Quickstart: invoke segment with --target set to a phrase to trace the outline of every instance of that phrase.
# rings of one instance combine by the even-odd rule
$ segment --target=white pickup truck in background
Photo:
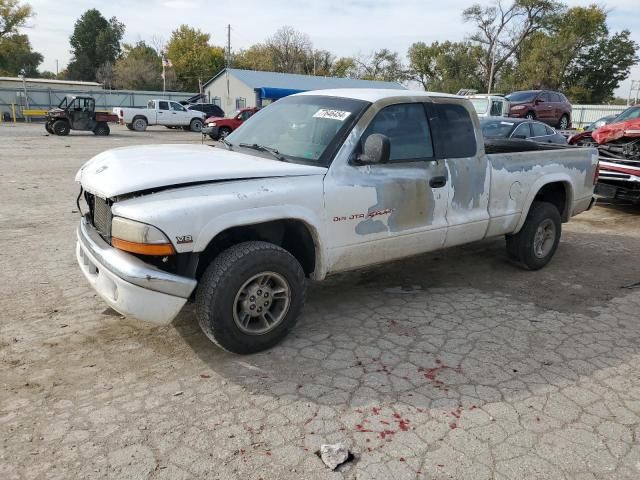
[[[470,102],[460,96],[410,91],[353,89],[308,92],[286,97],[255,114],[215,148],[197,145],[159,145],[122,148],[103,152],[86,163],[76,175],[86,204],[77,234],[77,258],[83,273],[101,297],[120,313],[158,324],[169,324],[189,299],[196,299],[196,316],[205,335],[226,350],[239,353],[256,352],[276,344],[292,329],[305,301],[306,278],[321,280],[332,273],[355,269],[497,236],[505,236],[508,257],[528,269],[541,269],[553,257],[561,236],[561,223],[591,207],[598,160],[596,149],[568,147],[553,150],[522,141],[510,150],[503,143],[496,154],[487,154],[478,119]]]
[[[175,128],[182,128],[187,131],[200,132],[204,124],[206,114],[196,110],[189,110],[179,103],[174,101],[159,99],[149,101],[146,108],[116,107],[112,110],[119,117],[119,123],[125,125],[128,129],[141,132],[146,130],[147,126],[154,125],[160,125]]]

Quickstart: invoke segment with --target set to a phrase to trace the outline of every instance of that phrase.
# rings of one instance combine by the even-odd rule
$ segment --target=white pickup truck
[[[497,236],[505,236],[508,255],[528,269],[539,269],[552,259],[560,238],[562,222],[591,207],[598,160],[595,149],[578,148],[486,154],[478,120],[469,101],[458,96],[410,91],[353,89],[307,92],[284,98],[262,110],[215,147],[196,145],[157,145],[128,147],[103,152],[86,163],[75,176],[86,204],[77,233],[77,259],[84,274],[104,301],[122,314],[158,324],[169,324],[190,298],[196,301],[196,317],[207,336],[224,349],[239,353],[255,352],[273,346],[292,329],[304,303],[306,279],[322,280],[328,275]]]
[[[206,114],[196,110],[189,110],[179,103],[174,101],[159,99],[154,100],[149,100],[146,108],[116,107],[112,110],[119,117],[119,123],[124,125],[130,130],[141,132],[146,130],[147,126],[154,125],[160,125],[172,128],[182,128],[187,131],[201,132]]]

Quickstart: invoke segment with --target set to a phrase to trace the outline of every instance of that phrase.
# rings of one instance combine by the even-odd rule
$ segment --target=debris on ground
[[[329,469],[334,470],[339,466],[351,459],[352,457],[347,447],[342,443],[337,443],[335,444],[322,444],[319,453],[320,458]]]

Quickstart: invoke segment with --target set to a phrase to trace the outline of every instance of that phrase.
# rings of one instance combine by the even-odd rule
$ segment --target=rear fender
[[[544,186],[553,183],[561,183],[565,186],[566,202],[564,212],[560,212],[562,221],[565,222],[569,220],[573,202],[573,196],[572,179],[568,174],[559,172],[543,176],[534,182],[529,190],[524,202],[524,204],[520,219],[513,233],[519,232],[525,222],[530,209],[536,196]]]

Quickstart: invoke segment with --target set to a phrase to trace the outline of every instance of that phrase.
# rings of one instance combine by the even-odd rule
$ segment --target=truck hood
[[[257,178],[315,175],[325,175],[327,168],[289,163],[203,145],[149,145],[118,148],[103,152],[89,160],[77,173],[75,179],[86,190],[103,198],[109,198],[142,191],[196,183]]]

